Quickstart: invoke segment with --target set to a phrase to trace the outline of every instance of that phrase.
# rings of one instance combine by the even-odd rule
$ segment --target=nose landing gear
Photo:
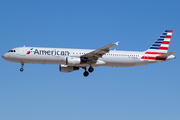
[[[24,64],[25,63],[21,63],[22,68],[20,68],[20,71],[23,72],[24,68],[23,70]]]

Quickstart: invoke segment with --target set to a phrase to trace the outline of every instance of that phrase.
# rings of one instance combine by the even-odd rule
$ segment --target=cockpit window
[[[17,52],[14,50],[10,50],[7,52]]]

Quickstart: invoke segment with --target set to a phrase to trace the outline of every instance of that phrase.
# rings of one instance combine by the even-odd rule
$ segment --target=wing
[[[97,58],[101,58],[104,54],[108,53],[111,49],[109,49],[115,45],[118,45],[119,41],[115,43],[112,43],[106,46],[99,49],[95,50],[91,52],[81,56],[81,60],[85,62],[89,62],[88,61],[92,63],[97,63],[95,62],[99,59]]]

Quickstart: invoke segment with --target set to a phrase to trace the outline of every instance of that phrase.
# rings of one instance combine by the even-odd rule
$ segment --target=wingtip
[[[115,43],[118,47],[119,42],[119,41]]]

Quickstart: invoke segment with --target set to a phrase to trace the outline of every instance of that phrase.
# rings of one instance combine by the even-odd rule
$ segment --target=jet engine
[[[79,67],[72,66],[64,65],[59,65],[59,68],[60,72],[73,72],[75,70],[79,70]]]
[[[67,57],[66,60],[66,64],[69,65],[76,65],[81,63],[81,59],[80,58],[72,57]]]

